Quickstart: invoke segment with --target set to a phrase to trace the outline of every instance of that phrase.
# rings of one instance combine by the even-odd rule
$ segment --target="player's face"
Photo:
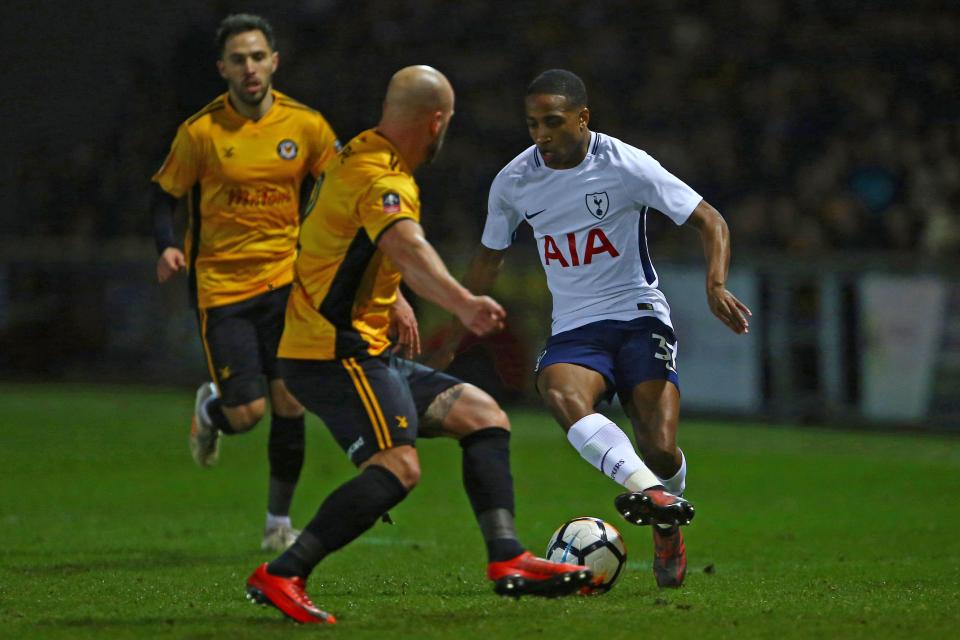
[[[585,157],[590,137],[590,133],[587,127],[589,120],[589,110],[585,107],[571,106],[566,97],[560,95],[544,94],[533,94],[526,97],[526,120],[529,133],[548,167],[555,169],[565,169],[577,166]]]
[[[271,88],[273,74],[276,70],[278,62],[278,54],[271,49],[263,33],[259,29],[235,34],[226,40],[222,57],[217,63],[221,76],[226,80],[232,97],[252,106],[259,105]]]

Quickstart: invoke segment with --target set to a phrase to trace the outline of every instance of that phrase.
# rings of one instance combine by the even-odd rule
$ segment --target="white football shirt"
[[[699,194],[669,172],[645,152],[608,135],[592,132],[587,155],[577,167],[557,171],[546,166],[534,144],[501,169],[491,185],[482,245],[498,251],[509,247],[518,224],[525,221],[532,227],[553,300],[552,335],[593,322],[610,319],[627,320],[653,315],[672,328],[666,297],[657,289],[658,281],[646,243],[646,215],[650,208],[664,213],[677,225],[683,224],[702,199]]]

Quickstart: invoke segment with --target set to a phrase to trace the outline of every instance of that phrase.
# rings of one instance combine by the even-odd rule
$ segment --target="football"
[[[592,594],[601,594],[610,590],[621,576],[626,566],[627,552],[622,537],[616,528],[601,519],[592,517],[579,517],[566,522],[558,528],[549,541],[546,552],[546,558],[552,561],[586,565],[594,572],[594,585],[588,591]]]

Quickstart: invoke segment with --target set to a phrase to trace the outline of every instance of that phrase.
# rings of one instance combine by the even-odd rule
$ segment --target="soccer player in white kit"
[[[750,310],[725,288],[730,254],[729,230],[722,216],[699,195],[642,150],[588,128],[590,116],[584,83],[570,71],[556,69],[544,72],[528,86],[525,104],[528,130],[534,143],[503,168],[492,183],[481,247],[464,280],[466,287],[482,293],[491,290],[516,228],[524,221],[532,227],[553,300],[552,334],[536,365],[536,386],[542,398],[580,456],[628,490],[614,500],[618,511],[632,524],[653,524],[655,553],[653,569],[659,587],[679,587],[685,578],[686,556],[680,527],[694,516],[693,506],[683,498],[687,465],[676,439],[679,411],[677,345],[665,296],[657,289],[658,279],[647,250],[645,220],[651,208],[663,213],[677,225],[690,224],[700,233],[707,264],[706,293],[710,310],[735,333],[747,334]],[[595,407],[616,392],[630,419],[641,456],[637,454],[627,435]]]

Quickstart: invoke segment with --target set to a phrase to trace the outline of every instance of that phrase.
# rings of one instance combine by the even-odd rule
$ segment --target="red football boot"
[[[682,585],[685,577],[687,564],[684,542],[680,527],[675,525],[669,528],[664,528],[653,526],[654,551],[653,570],[658,586],[676,588]]]
[[[265,562],[248,577],[246,590],[248,599],[259,604],[272,606],[279,610],[286,616],[298,622],[308,624],[335,624],[336,620],[334,616],[317,608],[306,593],[304,580],[298,576],[290,578],[277,576],[268,573]]]
[[[653,524],[680,525],[685,525],[690,523],[694,516],[694,507],[685,499],[667,492],[661,487],[653,487],[640,491],[620,494],[615,500],[615,506],[618,512],[628,521],[637,525]]]
[[[568,595],[578,592],[581,588],[592,583],[592,571],[585,566],[552,562],[535,556],[528,551],[509,560],[489,563],[487,569],[487,577],[494,582],[494,591],[500,595],[515,597],[530,595],[545,597],[556,597]]]

